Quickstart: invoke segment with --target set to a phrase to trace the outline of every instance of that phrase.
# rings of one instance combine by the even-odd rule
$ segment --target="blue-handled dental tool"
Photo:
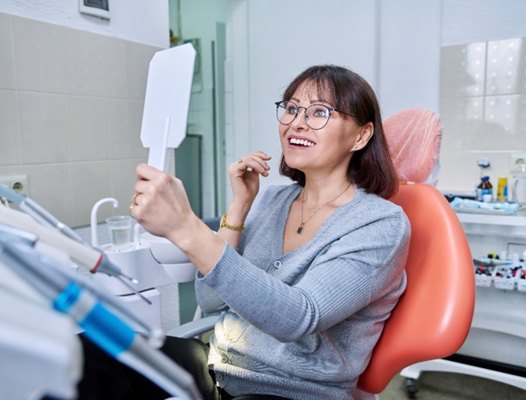
[[[56,310],[72,317],[83,330],[82,334],[115,358],[146,376],[173,396],[189,400],[198,400],[202,398],[197,389],[191,375],[172,361],[162,353],[152,347],[125,322],[98,301],[97,297],[83,287],[76,281],[62,273],[67,267],[58,264],[53,260],[39,253],[29,245],[21,240],[8,241],[0,239],[0,261],[7,266],[51,302],[52,307]]]
[[[150,325],[131,310],[122,302],[102,289],[91,280],[77,273],[72,268],[61,268],[60,274],[70,280],[74,280],[82,283],[83,287],[85,288],[101,299],[110,307],[128,320],[136,325],[140,333],[144,335],[153,346],[160,347],[164,341],[164,334],[160,328]],[[0,243],[8,244],[12,242],[23,243],[30,247],[35,246],[36,242],[44,237],[48,239],[53,239],[54,235],[46,235],[49,228],[43,227],[37,223],[33,222],[39,229],[32,229],[31,233],[27,231],[16,228],[13,226],[20,226],[25,229],[33,226],[24,222],[25,219],[32,221],[31,217],[14,210],[10,210],[9,214],[0,213]],[[65,237],[52,231],[60,240],[76,243]],[[4,218],[12,213],[16,216],[26,217],[18,220],[11,218]],[[48,240],[46,243],[50,245],[56,244],[60,242],[59,240]],[[7,219],[12,225],[7,225],[2,222]],[[0,207],[0,211],[6,211],[4,207]],[[59,248],[64,250],[66,246],[59,246]],[[41,272],[45,277],[46,271]],[[46,267],[42,263],[41,268]],[[77,246],[83,247],[79,243]],[[53,263],[47,263],[48,266]]]

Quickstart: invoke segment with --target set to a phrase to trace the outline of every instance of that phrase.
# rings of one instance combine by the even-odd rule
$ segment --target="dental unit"
[[[137,281],[133,288],[150,300],[151,304],[147,305],[134,295],[134,291],[120,282],[104,274],[95,274],[91,276],[93,280],[108,292],[122,300],[126,305],[143,319],[153,325],[169,329],[173,326],[179,324],[179,300],[178,283],[194,282],[196,270],[182,251],[166,239],[152,235],[143,231],[141,226],[137,224],[131,229],[133,233],[129,243],[115,247],[112,243],[100,243],[98,231],[106,226],[97,224],[97,214],[100,207],[106,203],[117,204],[117,200],[112,198],[105,198],[97,202],[91,211],[91,245],[103,251],[108,260],[126,274],[135,277]]]
[[[145,375],[169,393],[180,398],[192,400],[201,398],[190,375],[166,356],[154,348],[128,324],[95,296],[87,287],[85,280],[69,271],[68,267],[61,265],[58,261],[41,254],[32,247],[37,240],[22,232],[19,239],[15,231],[2,229],[0,233],[0,260],[45,298],[49,300],[53,309],[68,315],[74,319],[82,330],[83,335],[120,361]]]
[[[125,284],[132,288],[123,278],[135,283],[134,279],[127,276],[116,266],[109,261],[102,253],[93,248],[91,248],[72,230],[58,220],[38,204],[29,198],[23,196],[8,188],[4,185],[0,185],[0,197],[4,197],[18,206],[20,210],[26,211],[28,215],[10,209],[6,207],[0,208],[3,214],[0,221],[6,224],[12,223],[26,229],[31,230],[45,241],[62,249],[72,256],[73,259],[89,268],[90,272],[94,273],[98,271],[115,277]],[[56,231],[45,226],[46,225],[56,229]]]
[[[73,240],[63,234],[62,231],[56,231],[52,229],[41,225],[30,216],[19,211],[2,206],[0,206],[0,223],[4,230],[9,227],[27,232],[34,235],[35,241],[39,241],[60,250],[69,256],[73,262],[79,263],[88,267],[92,273],[99,272],[103,272],[113,277],[119,278],[122,274],[119,268],[114,264],[101,252],[89,246]],[[109,294],[99,286],[86,280],[85,285],[90,287],[93,292],[98,296],[104,299],[123,314],[135,322],[151,341],[159,347],[162,343],[164,336],[159,328],[152,328],[150,324],[145,321],[129,309],[115,297]],[[0,193],[3,195],[10,195],[5,197],[11,198],[10,189],[0,186]],[[139,293],[136,289],[124,281],[133,293]],[[145,298],[142,294],[140,298]]]

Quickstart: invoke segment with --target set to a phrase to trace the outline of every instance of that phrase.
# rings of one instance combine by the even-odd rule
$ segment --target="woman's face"
[[[373,128],[372,122],[361,127],[357,125],[353,118],[335,111],[331,113],[327,123],[323,128],[316,130],[309,127],[305,120],[305,108],[315,104],[321,104],[334,109],[334,104],[327,103],[330,96],[322,96],[316,86],[307,82],[302,84],[289,100],[301,108],[299,113],[290,125],[279,125],[280,140],[285,161],[289,167],[300,170],[306,174],[317,171],[331,174],[339,172],[346,174],[347,168],[352,156],[353,152],[364,147],[372,134]]]

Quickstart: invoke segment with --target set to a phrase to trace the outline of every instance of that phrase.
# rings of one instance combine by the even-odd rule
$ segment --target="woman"
[[[199,272],[195,284],[198,302],[205,313],[223,311],[208,346],[192,341],[169,339],[163,350],[193,372],[205,398],[222,399],[249,394],[268,395],[260,398],[311,399],[351,399],[359,376],[366,366],[384,323],[405,287],[404,267],[409,237],[409,224],[401,209],[386,199],[397,191],[397,182],[382,129],[379,107],[373,91],[360,76],[344,68],[327,65],[311,67],[298,76],[286,89],[282,101],[276,103],[282,154],[280,172],[294,181],[291,185],[271,187],[259,196],[257,203],[252,207],[259,189],[259,178],[268,176],[270,157],[262,152],[250,153],[228,167],[234,196],[216,235],[192,212],[181,182],[146,165],[138,165],[134,199],[130,208],[133,216],[150,232],[167,238],[183,250]],[[201,361],[189,360],[183,348],[197,347]]]

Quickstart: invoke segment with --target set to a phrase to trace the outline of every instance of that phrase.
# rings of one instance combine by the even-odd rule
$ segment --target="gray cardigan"
[[[290,206],[301,190],[298,184],[271,187],[262,194],[250,212],[238,251],[228,246],[213,270],[204,277],[199,275],[196,281],[196,293],[199,305],[205,313],[225,311],[216,325],[210,344],[209,365],[214,369],[219,385],[233,395],[265,393],[295,399],[352,399],[352,391],[360,374],[366,366],[386,319],[405,288],[404,268],[410,233],[409,223],[401,208],[377,196],[357,190],[354,199],[336,210],[305,245],[286,254],[282,251],[284,229]]]

